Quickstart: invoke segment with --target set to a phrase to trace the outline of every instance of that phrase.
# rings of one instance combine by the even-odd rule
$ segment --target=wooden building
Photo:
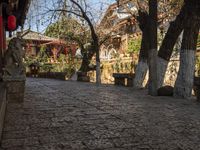
[[[57,58],[58,56],[59,58],[59,54],[63,54],[67,56],[69,53],[73,55],[71,56],[75,56],[77,45],[76,43],[69,42],[56,38],[49,37],[37,32],[29,30],[20,33],[22,37],[26,44],[25,52],[26,50],[26,56],[31,57],[36,57],[37,55],[40,51],[43,46],[47,55],[52,61],[50,62],[55,62]]]
[[[136,17],[138,12],[136,5],[137,7],[137,1],[135,0],[120,0],[119,3],[114,3],[108,7],[100,23],[99,27],[102,33],[106,34],[110,34],[112,35],[109,41],[102,46],[101,49],[101,58],[111,58],[110,54],[114,51],[119,53],[120,54],[126,53],[128,48],[128,44],[130,39],[135,39],[142,34],[137,24],[137,21],[135,17],[134,19],[134,13]],[[160,31],[163,30],[162,32],[166,30],[169,26],[170,21],[174,19],[175,14],[179,13],[177,12],[169,12],[170,14],[161,11],[158,16],[159,27]],[[140,3],[144,9],[145,7],[146,11],[148,6],[147,7],[146,3]],[[162,2],[161,4],[162,6],[166,3]]]
[[[99,27],[103,34],[110,34],[112,35],[110,39],[101,47],[101,58],[103,58],[107,59],[111,58],[112,53],[116,53],[122,54],[126,53],[126,52],[128,48],[128,42],[130,38],[133,38],[138,36],[141,34],[137,26],[136,20],[131,14],[127,12],[127,9],[131,11],[133,13],[137,11],[135,4],[132,1],[128,0],[124,0],[123,2],[119,4],[115,3],[109,6],[104,15],[100,23]]]
[[[56,48],[60,46],[65,46],[66,44],[65,42],[56,38],[49,37],[37,32],[29,30],[27,30],[22,33],[21,34],[22,37],[26,44],[26,56],[33,56],[33,57],[37,55],[37,54],[40,50],[41,46],[46,46],[48,45],[51,49]]]

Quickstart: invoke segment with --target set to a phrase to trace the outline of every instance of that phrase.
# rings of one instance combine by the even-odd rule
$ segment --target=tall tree
[[[125,2],[121,0],[117,0],[118,6],[119,7],[124,7],[124,11],[121,13],[128,13],[133,17],[136,19],[140,29],[142,32],[142,38],[139,55],[139,58],[135,73],[135,77],[133,82],[133,86],[136,88],[142,88],[143,82],[145,78],[146,74],[148,70],[148,59],[149,41],[149,15],[147,7],[148,4],[147,1],[140,1],[130,0],[136,8],[137,10],[136,12],[134,7],[134,9],[127,8],[126,2]]]
[[[138,64],[136,68],[134,82],[133,84],[135,88],[142,88],[143,82],[145,78],[146,74],[148,70],[148,59],[149,41],[149,28],[148,24],[149,20],[149,15],[147,11],[143,11],[139,10],[138,14],[137,19],[139,26],[140,30],[142,31],[142,35],[141,48],[139,54],[139,59]]]
[[[138,64],[136,68],[135,76],[134,80],[134,84],[133,84],[135,88],[142,88],[143,82],[145,78],[146,74],[148,70],[148,50],[150,49],[149,46],[149,36],[147,35],[151,35],[147,32],[149,32],[149,24],[148,1],[146,0],[141,1],[139,0],[138,1],[134,0],[130,0],[137,8],[138,11],[136,12],[126,7],[126,5],[123,5],[124,1],[122,1],[118,0],[118,4],[126,9],[126,13],[130,13],[132,16],[136,18],[139,25],[140,29],[142,32],[142,37],[141,48],[140,50]],[[182,0],[161,0],[159,1],[158,10],[158,25],[162,25],[168,18],[168,20],[177,14],[178,11]],[[158,67],[158,71],[159,69],[161,67]]]
[[[178,38],[183,30],[184,26],[187,21],[191,19],[192,16],[187,14],[192,10],[197,12],[199,10],[194,10],[193,6],[195,5],[194,1],[185,0],[179,13],[175,19],[175,20],[171,22],[168,29],[160,48],[158,52],[158,56],[157,61],[158,59],[158,88],[162,86],[163,84],[165,73],[170,59],[175,45]],[[181,5],[180,3],[179,5]]]
[[[77,2],[74,0],[70,0],[71,3],[75,5],[75,11],[74,11],[70,12],[78,16],[83,18],[87,23],[89,27],[91,34],[92,41],[91,44],[93,49],[91,51],[95,52],[90,54],[92,54],[96,53],[96,82],[97,84],[101,84],[100,63],[99,49],[100,50],[99,44],[99,40],[96,30],[95,32],[95,28],[93,24],[92,23],[92,22],[87,13],[81,5],[81,4]],[[76,11],[79,10],[78,14]],[[86,3],[85,4],[86,6]]]
[[[92,16],[91,8],[87,2],[85,1],[87,0],[80,1],[72,0],[68,0],[68,7],[66,7],[66,9],[61,6],[65,1],[61,0],[57,8],[50,8],[46,10],[47,14],[49,12],[58,12],[63,13],[61,12],[66,12],[72,16],[72,15],[77,17],[77,19],[81,20],[85,26],[87,26],[88,29],[90,34],[90,42],[91,46],[87,50],[83,47],[85,46],[81,46],[83,54],[83,59],[82,63],[81,68],[80,70],[88,72],[90,68],[87,66],[89,65],[91,61],[93,56],[96,54],[96,80],[97,84],[100,84],[101,82],[100,67],[99,48],[102,42],[98,35],[98,33],[96,29],[95,18],[96,17]]]
[[[149,39],[150,43],[148,55],[149,65],[149,89],[149,94],[153,96],[156,96],[157,94],[157,64],[156,60],[157,56],[157,0],[149,0],[149,21],[150,25],[149,32]]]
[[[175,97],[186,98],[190,98],[191,96],[193,85],[194,76],[195,66],[195,52],[197,45],[197,41],[199,33],[200,25],[200,11],[199,13],[200,7],[200,1],[192,0],[190,0],[190,2],[193,1],[192,10],[194,11],[188,11],[188,13],[187,15],[191,17],[185,22],[184,27],[183,37],[180,54],[180,65],[178,74],[177,79],[175,85],[174,91],[174,95]]]

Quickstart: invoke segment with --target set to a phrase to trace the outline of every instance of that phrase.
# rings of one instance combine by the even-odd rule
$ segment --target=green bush
[[[67,56],[61,53],[57,60],[57,63],[49,63],[49,59],[50,59],[46,53],[46,47],[42,46],[40,49],[39,54],[38,52],[37,56],[29,56],[25,58],[24,62],[26,67],[28,68],[30,64],[34,63],[38,63],[38,64],[40,67],[40,72],[65,72],[70,75],[80,66],[80,61],[74,58],[70,55]],[[27,70],[28,72],[28,69]]]
[[[141,45],[141,38],[135,39],[131,38],[128,42],[128,48],[127,52],[131,54],[134,53],[138,53],[140,49]]]

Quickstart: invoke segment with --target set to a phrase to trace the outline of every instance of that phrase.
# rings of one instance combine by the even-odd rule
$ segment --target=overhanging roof
[[[0,4],[1,3],[3,3],[3,17],[6,22],[7,20],[7,18],[9,14],[8,13],[8,8],[11,8],[11,14],[16,16],[17,22],[17,27],[19,26],[23,26],[23,25],[25,21],[26,17],[30,4],[31,0],[1,0]]]
[[[27,30],[22,33],[21,34],[23,38],[23,39],[28,40],[43,41],[48,41],[46,42],[54,41],[58,41],[59,39],[46,36],[40,33],[33,31],[29,30]]]

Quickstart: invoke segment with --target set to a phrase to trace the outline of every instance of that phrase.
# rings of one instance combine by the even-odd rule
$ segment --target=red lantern
[[[8,15],[8,30],[11,31],[15,30],[16,28],[16,17],[14,15],[10,15],[9,17]]]

